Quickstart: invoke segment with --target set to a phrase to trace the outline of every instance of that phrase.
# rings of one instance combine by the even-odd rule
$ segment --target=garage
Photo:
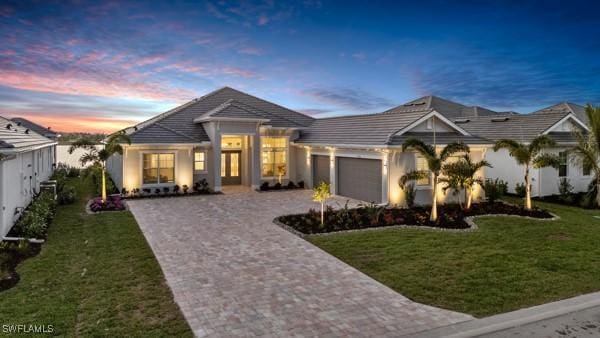
[[[382,203],[382,160],[343,157],[337,157],[337,194],[339,195],[369,202]]]
[[[313,183],[315,186],[322,182],[330,183],[330,167],[329,163],[330,159],[329,156],[321,155],[312,155],[313,171]]]

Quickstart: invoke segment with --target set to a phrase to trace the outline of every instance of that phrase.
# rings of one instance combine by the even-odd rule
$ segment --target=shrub
[[[485,179],[484,189],[487,200],[491,203],[495,202],[501,198],[506,194],[508,186],[507,182],[496,178],[495,180],[489,179]]]
[[[163,187],[163,188],[162,190],[165,195],[169,193],[170,192],[170,188],[168,187]]]
[[[186,194],[187,194],[189,189],[188,185],[185,185],[185,183],[182,187],[183,193]]]
[[[176,194],[178,194],[180,190],[180,186],[179,185],[175,185],[173,188],[173,192]]]
[[[571,194],[572,196],[573,187],[570,183],[569,179],[565,177],[561,177],[559,182],[558,185],[559,195],[560,199],[564,202],[570,202],[572,199]]]
[[[143,193],[148,195],[152,192],[150,188],[143,188],[142,191],[145,192]]]
[[[281,183],[277,182],[279,183],[276,183],[273,187],[274,190],[280,190],[282,187]]]
[[[295,183],[291,181],[289,181],[286,187],[288,189],[296,189],[297,187]]]
[[[159,188],[155,188],[154,193],[157,195],[159,195],[161,191]]]
[[[74,203],[76,198],[75,188],[72,186],[68,185],[64,185],[58,192],[57,190],[57,202],[62,205]]]
[[[405,186],[404,190],[406,201],[407,206],[410,208],[414,207],[415,203],[416,195],[416,188],[414,184],[410,183]]]
[[[260,190],[263,191],[267,191],[271,188],[270,187],[268,182],[263,182],[260,187]]]
[[[55,212],[56,203],[50,193],[45,192],[38,195],[24,212],[14,225],[13,229],[15,236],[30,238],[44,238],[46,234],[48,226],[52,220]]]
[[[93,183],[95,187],[95,191],[96,195],[101,195],[102,179],[102,168],[96,165],[92,165],[82,170],[82,176],[87,177],[91,177]],[[106,171],[105,175],[106,181],[106,191],[107,195],[119,193],[119,191],[109,174]]]
[[[208,182],[206,179],[201,179],[201,180],[195,183],[193,187],[194,192],[202,194],[205,194],[210,193],[210,190]]]
[[[298,186],[300,189],[304,189],[305,187],[305,183],[304,181],[300,181],[298,182]]]
[[[515,194],[520,197],[525,197],[526,195],[526,188],[524,183],[516,183],[515,190]]]

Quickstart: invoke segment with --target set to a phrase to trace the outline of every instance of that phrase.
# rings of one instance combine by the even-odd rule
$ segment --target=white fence
[[[84,167],[81,165],[80,158],[89,151],[84,149],[79,148],[75,150],[71,155],[68,151],[70,145],[57,145],[57,162],[60,163],[66,164],[70,166],[80,168]],[[102,145],[96,145],[96,149],[101,149]],[[88,166],[92,163],[89,163],[85,166]]]

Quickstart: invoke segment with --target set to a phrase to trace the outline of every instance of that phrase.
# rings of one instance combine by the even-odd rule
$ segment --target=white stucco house
[[[569,128],[585,128],[585,124],[571,111],[543,111],[529,115],[497,112],[477,106],[467,106],[433,96],[426,96],[380,113],[317,119],[228,87],[223,87],[123,131],[131,137],[132,145],[124,145],[124,155],[115,155],[107,163],[108,170],[117,186],[128,190],[192,184],[204,178],[216,192],[228,185],[240,185],[257,189],[262,182],[304,182],[308,188],[321,181],[330,182],[333,194],[379,203],[404,204],[404,196],[398,185],[399,178],[409,170],[427,168],[417,153],[402,150],[402,143],[411,136],[442,147],[451,142],[460,141],[470,145],[473,160],[488,159],[495,167],[481,171],[480,177],[497,177],[507,180],[512,187],[523,172],[505,152],[494,153],[491,149],[497,139],[507,137],[514,138],[521,135],[524,142],[538,134],[545,133],[558,140],[560,147],[550,151],[558,151],[569,146],[572,141]],[[540,170],[537,177],[537,193],[553,193],[559,174],[554,168]],[[430,203],[432,179],[417,181],[417,203]],[[585,185],[586,177],[570,167],[567,171],[569,176]],[[436,194],[440,203],[452,198],[451,194],[443,194],[441,188]],[[475,199],[483,199],[483,191],[475,190]]]
[[[21,123],[0,117],[0,239],[7,234],[24,209],[28,206],[32,199],[40,190],[40,183],[49,179],[54,169],[56,149],[56,141],[43,136],[28,128]]]

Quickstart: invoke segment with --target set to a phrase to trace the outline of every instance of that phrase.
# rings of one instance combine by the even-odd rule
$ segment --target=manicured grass
[[[0,324],[24,324],[53,325],[56,334],[67,336],[192,336],[191,332],[172,296],[159,266],[135,220],[129,212],[107,213],[96,215],[86,215],[84,205],[91,192],[91,183],[77,179],[73,182],[78,192],[78,200],[74,205],[59,206],[55,219],[49,230],[49,237],[40,254],[21,263],[17,269],[21,279],[18,286],[0,293]]]
[[[538,206],[559,215],[562,219],[554,221],[538,221],[509,217],[483,217],[476,220],[480,228],[477,232],[461,233],[407,229],[395,229],[315,236],[308,238],[311,242],[404,295],[418,302],[479,316],[492,315],[600,290],[600,220],[592,217],[600,212],[578,208],[538,202]]]

